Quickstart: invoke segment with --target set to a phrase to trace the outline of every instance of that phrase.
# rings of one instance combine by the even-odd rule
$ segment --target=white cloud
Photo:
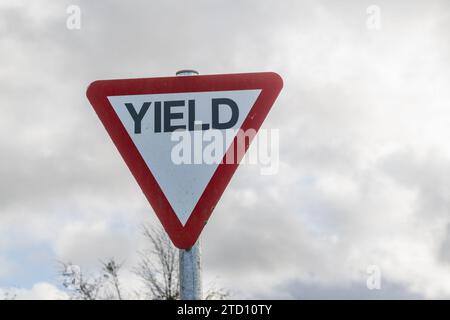
[[[0,296],[2,296],[10,299],[25,300],[60,300],[69,298],[67,294],[51,284],[46,282],[40,282],[33,285],[30,289],[20,288],[0,288]]]

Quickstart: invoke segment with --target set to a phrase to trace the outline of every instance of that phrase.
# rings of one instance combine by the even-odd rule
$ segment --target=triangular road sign
[[[238,152],[236,132],[258,131],[282,87],[282,79],[275,73],[248,73],[244,74],[207,75],[95,81],[89,87],[86,95],[154,210],[175,246],[185,249],[193,246],[235,171],[243,155]],[[244,153],[248,149],[249,141],[243,148]]]

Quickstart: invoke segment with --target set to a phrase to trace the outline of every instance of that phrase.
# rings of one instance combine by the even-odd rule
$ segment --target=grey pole
[[[180,295],[181,300],[202,300],[201,268],[201,260],[200,239],[198,239],[194,246],[188,249],[179,249],[179,273]],[[198,72],[194,70],[181,70],[176,72],[176,76],[187,76],[198,75]]]

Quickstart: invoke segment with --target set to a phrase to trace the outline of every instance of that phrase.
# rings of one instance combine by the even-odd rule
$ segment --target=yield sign
[[[245,74],[207,75],[95,81],[88,87],[87,96],[103,124],[154,210],[175,246],[185,249],[189,248],[195,243],[208,219],[235,171],[243,155],[237,152],[239,141],[247,141],[237,138],[241,134],[250,131],[257,132],[282,88],[282,79],[275,73],[247,73]],[[248,140],[241,149],[244,154],[250,144]]]

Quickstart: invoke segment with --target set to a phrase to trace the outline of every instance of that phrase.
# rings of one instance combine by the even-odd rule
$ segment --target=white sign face
[[[198,158],[213,141],[216,136],[221,135],[223,148],[213,156],[222,159],[237,132],[260,94],[260,88],[250,90],[216,91],[184,93],[128,95],[112,96],[107,97],[119,119],[125,128],[181,223],[184,226],[214,173],[220,164],[216,161],[212,163]],[[179,155],[180,145],[190,146],[182,150],[183,161],[179,162]]]

